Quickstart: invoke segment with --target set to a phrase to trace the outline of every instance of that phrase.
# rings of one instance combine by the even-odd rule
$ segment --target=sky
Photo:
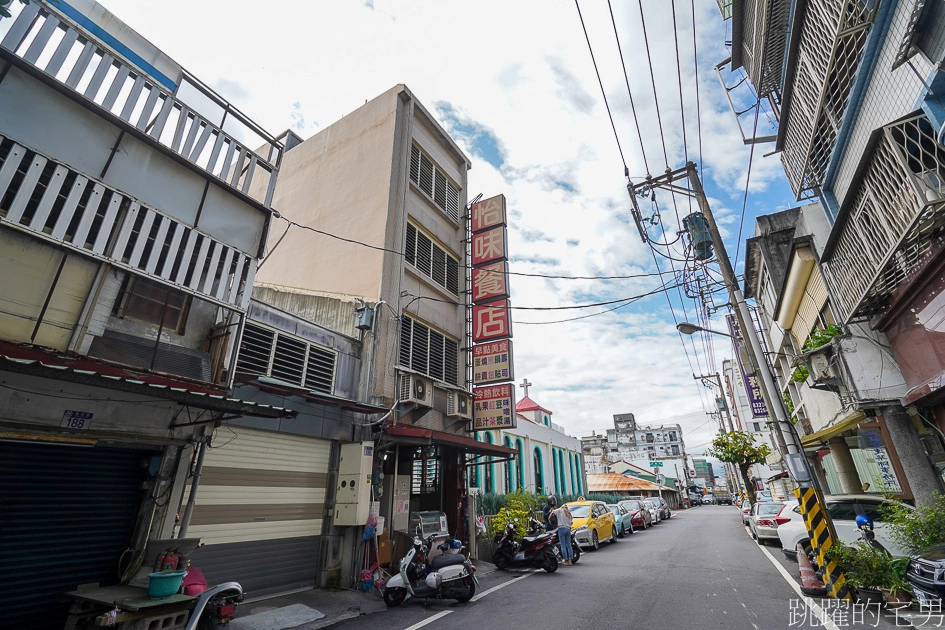
[[[754,231],[754,217],[796,205],[770,143],[745,147],[714,67],[729,56],[730,26],[722,20],[715,0],[645,0],[634,2],[536,0],[457,2],[449,0],[286,0],[278,3],[196,0],[179,9],[151,0],[101,0],[104,6],[274,135],[290,127],[305,139],[399,83],[407,85],[469,157],[468,198],[505,194],[510,215],[509,238],[516,382],[532,382],[529,393],[571,435],[579,437],[613,428],[613,414],[633,412],[641,425],[681,424],[689,454],[700,456],[719,427],[707,414],[716,396],[691,375],[716,372],[731,352],[727,337],[680,338],[674,322],[696,319],[700,307],[679,288],[618,306],[546,311],[520,307],[565,307],[618,300],[658,290],[657,264],[631,218],[625,166],[633,181],[696,161],[711,205],[739,274],[743,271],[744,241]],[[690,213],[690,199],[658,190],[655,200],[639,199],[651,240],[676,244],[654,247],[668,287],[676,284],[670,265],[681,271],[685,248],[688,238],[677,239],[681,218]],[[755,100],[746,82],[731,91],[746,136],[755,130]],[[762,107],[757,116],[757,136],[775,133],[770,114]],[[608,281],[517,276],[638,276]],[[731,87],[743,76],[724,66],[721,79]],[[724,307],[707,323],[724,330]],[[722,308],[728,297],[716,293],[709,304]]]

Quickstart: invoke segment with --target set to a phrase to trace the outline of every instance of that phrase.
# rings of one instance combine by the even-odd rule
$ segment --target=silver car
[[[661,522],[662,518],[662,512],[660,503],[658,501],[651,498],[647,498],[643,500],[643,505],[647,508],[651,515],[653,524]]]
[[[776,518],[779,513],[785,504],[781,502],[758,502],[752,507],[749,519],[749,525],[752,536],[760,545],[765,545],[768,540],[779,541]]]

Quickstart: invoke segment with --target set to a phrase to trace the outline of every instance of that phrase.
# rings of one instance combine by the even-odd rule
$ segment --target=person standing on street
[[[573,565],[573,551],[571,537],[571,528],[573,520],[567,504],[564,504],[554,512],[557,523],[557,529],[564,565]]]
[[[551,521],[551,514],[556,510],[556,499],[554,495],[549,495],[547,499],[546,505],[542,508],[543,522],[546,531],[552,531],[557,529],[557,524]]]

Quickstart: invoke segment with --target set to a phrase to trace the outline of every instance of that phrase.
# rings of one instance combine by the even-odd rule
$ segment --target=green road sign
[[[650,467],[663,467],[663,462],[658,461],[656,462],[651,462],[649,463]]]

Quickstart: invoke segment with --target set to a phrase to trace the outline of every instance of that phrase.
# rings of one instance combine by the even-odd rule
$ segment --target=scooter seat
[[[431,565],[434,570],[443,568],[447,566],[462,564],[465,562],[465,557],[460,554],[445,554],[433,558]]]

